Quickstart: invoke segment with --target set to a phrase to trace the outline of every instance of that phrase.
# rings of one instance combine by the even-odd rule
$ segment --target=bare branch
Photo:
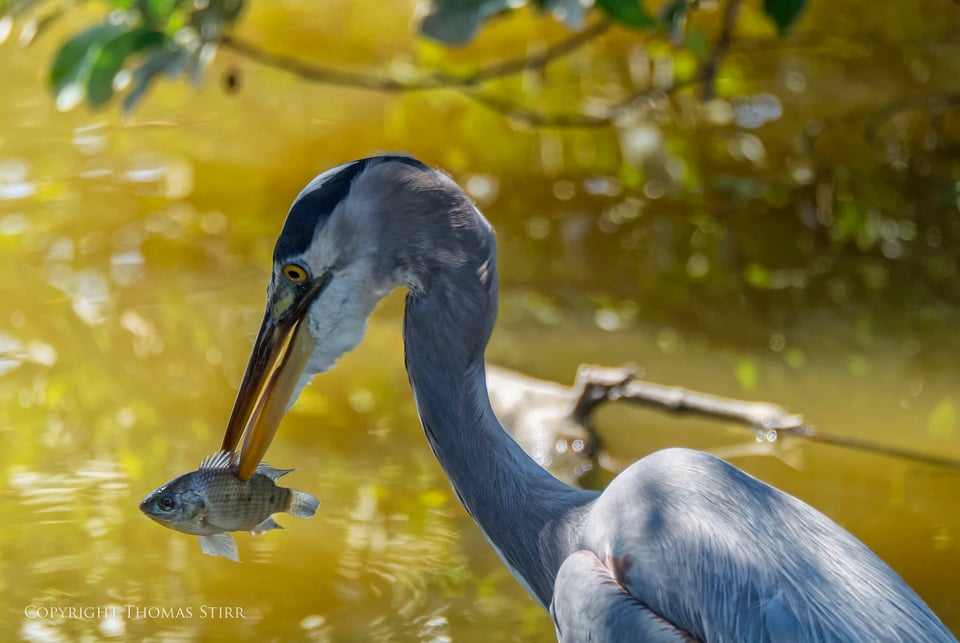
[[[805,425],[794,429],[789,429],[783,433],[802,438],[809,441],[892,457],[906,459],[942,467],[954,469],[960,469],[960,462],[949,458],[922,453],[907,449],[879,444],[866,440],[854,437],[835,434],[827,434],[816,431],[810,427]]]
[[[289,56],[268,52],[253,44],[225,35],[220,40],[221,45],[263,65],[283,70],[307,81],[386,92],[397,92],[439,88],[441,83],[432,80],[426,83],[418,84],[404,83],[394,79],[375,76],[364,73],[350,72],[307,63]]]
[[[785,430],[795,430],[805,426],[802,416],[790,413],[780,406],[764,402],[755,402],[717,396],[678,387],[668,386],[640,380],[635,377],[635,369],[628,367],[615,368],[591,365],[583,365],[578,369],[575,387],[580,393],[574,412],[575,418],[591,412],[600,402],[621,400],[680,413],[691,413],[713,418],[733,420],[744,423],[755,429],[780,431]]]
[[[698,75],[684,80],[678,81],[666,88],[646,88],[633,93],[611,106],[602,114],[594,115],[577,112],[565,113],[552,113],[526,107],[500,96],[478,91],[463,91],[464,95],[478,103],[511,118],[535,127],[570,128],[590,128],[607,126],[613,123],[619,118],[636,109],[643,102],[659,96],[668,96],[682,89],[698,84],[702,81]]]
[[[551,113],[525,107],[503,97],[479,91],[464,91],[463,94],[470,99],[509,118],[537,127],[574,128],[586,128],[606,126],[612,121],[609,115],[596,116],[580,113]]]
[[[538,54],[494,64],[465,77],[458,79],[454,77],[442,75],[434,77],[444,81],[447,86],[471,86],[487,81],[512,75],[518,73],[541,69],[554,60],[571,53],[604,33],[610,28],[611,23],[605,20],[601,20],[576,33],[565,40],[560,41],[548,47]]]
[[[960,108],[960,93],[948,93],[944,95],[912,97],[904,98],[891,101],[881,107],[870,115],[865,126],[865,138],[872,144],[876,143],[881,129],[891,120],[902,112],[914,110],[927,112],[933,115],[939,115],[946,111]]]
[[[222,45],[256,62],[285,71],[308,81],[386,92],[398,92],[417,91],[446,88],[466,88],[476,86],[484,82],[542,68],[551,62],[574,51],[602,34],[610,28],[610,22],[600,20],[568,38],[548,47],[538,54],[496,63],[465,76],[460,76],[437,72],[430,73],[423,81],[400,81],[392,78],[341,70],[305,62],[289,56],[269,52],[254,44],[225,35],[220,41]]]
[[[524,106],[505,97],[476,89],[487,82],[519,73],[543,68],[551,62],[574,51],[606,32],[611,26],[607,20],[600,20],[566,39],[552,45],[536,55],[496,63],[465,76],[459,76],[435,72],[418,81],[402,81],[387,77],[340,70],[304,62],[289,56],[268,52],[253,44],[225,35],[221,40],[222,45],[256,62],[285,71],[308,81],[392,93],[446,89],[460,89],[466,97],[509,118],[537,127],[570,128],[590,128],[607,126],[621,116],[632,111],[643,101],[659,95],[668,95],[678,90],[701,82],[701,75],[675,83],[671,87],[653,89],[647,88],[633,93],[611,106],[602,114],[566,113],[551,113]]]
[[[701,67],[699,75],[704,84],[702,94],[703,100],[711,100],[715,95],[715,80],[722,60],[728,52],[732,43],[734,29],[736,24],[739,7],[741,0],[728,0],[724,12],[720,34],[710,57]]]

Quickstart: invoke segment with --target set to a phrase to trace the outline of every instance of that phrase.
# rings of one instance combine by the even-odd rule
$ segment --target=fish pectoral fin
[[[283,527],[274,521],[272,517],[266,517],[266,519],[254,527],[250,531],[251,535],[259,535],[273,529],[283,529]]]
[[[235,540],[229,533],[223,532],[211,535],[201,535],[199,538],[202,551],[206,554],[214,556],[223,556],[235,562],[239,562],[238,550]]]

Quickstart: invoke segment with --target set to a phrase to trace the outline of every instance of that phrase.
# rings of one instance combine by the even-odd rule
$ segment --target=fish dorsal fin
[[[234,454],[222,450],[205,458],[201,463],[199,469],[213,469],[228,468],[234,463]]]
[[[284,470],[276,469],[264,462],[262,462],[257,465],[256,473],[264,475],[276,482],[281,477],[295,470],[296,469],[288,469]]]

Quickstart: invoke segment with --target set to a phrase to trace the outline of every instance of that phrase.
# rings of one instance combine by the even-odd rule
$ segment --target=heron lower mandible
[[[498,288],[494,231],[452,179],[408,156],[388,155],[349,162],[317,176],[295,199],[276,245],[266,312],[224,436],[223,449],[234,450],[245,433],[238,475],[248,479],[266,452],[283,414],[314,374],[325,371],[361,341],[368,316],[380,299],[397,287],[408,287],[403,331],[407,370],[427,439],[460,500],[514,576],[540,605],[551,612],[561,641],[956,641],[949,631],[902,579],[866,546],[820,512],[707,453],[684,449],[663,449],[631,465],[601,493],[567,487],[531,460],[503,429],[491,409],[485,382],[484,353],[496,316]]]

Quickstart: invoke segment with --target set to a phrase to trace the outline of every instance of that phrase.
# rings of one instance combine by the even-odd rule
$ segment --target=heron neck
[[[554,579],[562,561],[575,549],[583,506],[596,494],[566,486],[534,462],[503,429],[491,408],[486,386],[483,353],[489,332],[477,327],[479,320],[495,318],[496,285],[494,273],[492,287],[486,292],[463,293],[463,280],[449,280],[458,284],[458,289],[438,287],[429,293],[408,296],[404,327],[407,370],[427,439],[462,503],[516,578],[546,608],[552,597]],[[493,310],[462,305],[465,297],[474,302],[486,300]],[[478,332],[483,339],[477,344]]]

